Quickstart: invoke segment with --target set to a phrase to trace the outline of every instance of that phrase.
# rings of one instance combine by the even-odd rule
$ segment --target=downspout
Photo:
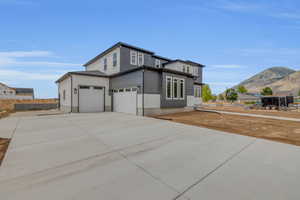
[[[145,70],[143,68],[143,81],[142,86],[143,84],[142,95],[142,116],[144,116],[144,85],[145,81],[144,83],[145,74]]]
[[[71,78],[71,112],[73,112],[73,82],[72,75],[70,76]]]

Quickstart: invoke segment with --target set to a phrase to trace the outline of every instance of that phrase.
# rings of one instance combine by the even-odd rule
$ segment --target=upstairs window
[[[135,51],[130,51],[130,64],[133,65],[137,65],[137,52]]]
[[[63,99],[65,102],[66,96],[66,90],[63,90]]]
[[[190,73],[190,68],[191,67],[187,66],[187,73]]]
[[[186,68],[185,65],[183,65],[182,70],[184,72],[186,72]]]
[[[113,53],[113,66],[116,67],[117,65],[117,53]]]
[[[156,68],[160,68],[161,66],[161,61],[159,59],[155,59],[155,66]]]
[[[108,70],[107,69],[107,58],[104,58],[104,71]]]
[[[142,53],[138,53],[138,65],[140,66],[144,65],[144,54]]]

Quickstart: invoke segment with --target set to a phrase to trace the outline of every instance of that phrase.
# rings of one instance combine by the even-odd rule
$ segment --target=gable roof
[[[6,85],[5,84],[0,82],[0,86],[2,86],[8,88],[10,87]]]
[[[169,62],[164,64],[165,65],[171,64],[172,63],[179,62],[195,66],[201,67],[205,67],[205,65],[191,61],[187,60],[186,61],[179,59],[175,59],[177,60],[173,60]]]
[[[117,43],[101,53],[89,61],[85,64],[82,66],[86,66],[93,63],[94,62],[104,55],[112,51],[118,47],[123,46],[131,49],[135,49],[135,50],[151,54],[152,54],[153,56],[154,52],[141,48],[134,46],[123,42],[119,42]]]

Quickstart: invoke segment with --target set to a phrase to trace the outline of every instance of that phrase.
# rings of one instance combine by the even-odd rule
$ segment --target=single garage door
[[[114,112],[119,112],[132,114],[136,114],[137,112],[137,89],[135,88],[126,88],[122,89],[114,90],[113,102],[113,106]]]
[[[79,89],[79,112],[103,112],[104,110],[104,89],[103,87],[95,86],[80,86]]]

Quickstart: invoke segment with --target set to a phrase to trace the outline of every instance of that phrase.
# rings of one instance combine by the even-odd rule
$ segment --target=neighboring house
[[[13,88],[6,85],[2,83],[0,83],[0,99],[34,99],[34,90],[31,88]]]
[[[68,112],[98,112],[109,111],[129,113],[140,115],[149,115],[190,110],[201,103],[202,69],[204,65],[190,61],[177,60],[173,60],[156,55],[150,51],[120,42],[106,50],[88,62],[84,65],[86,70],[67,73],[57,80],[61,110]]]
[[[244,93],[246,94],[238,93],[238,101],[239,103],[254,102],[259,102],[260,100],[260,95],[254,95],[250,93]]]

